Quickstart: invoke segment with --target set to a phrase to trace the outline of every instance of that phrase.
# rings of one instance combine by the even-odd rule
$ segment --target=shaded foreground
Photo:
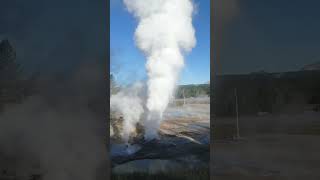
[[[232,137],[235,135],[235,118],[216,118],[214,121],[214,137],[216,137],[212,145],[214,149],[214,180],[248,180],[252,179],[267,180],[292,180],[305,178],[313,180],[320,179],[320,142],[320,112],[306,112],[297,114],[289,114],[242,117],[239,119],[240,125],[240,139],[236,140]]]
[[[156,174],[144,173],[140,172],[134,173],[114,174],[111,175],[111,179],[114,180],[196,180],[209,180],[210,176],[209,175],[209,169],[207,168],[201,168],[203,169],[199,169],[190,171],[180,171],[164,172],[154,173]]]

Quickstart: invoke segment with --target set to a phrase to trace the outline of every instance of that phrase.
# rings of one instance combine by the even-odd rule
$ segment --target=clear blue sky
[[[111,0],[110,3],[110,36],[111,58],[111,72],[114,73],[117,81],[122,84],[127,84],[137,80],[146,80],[145,62],[145,58],[143,55],[135,45],[134,40],[134,33],[137,23],[133,16],[127,12],[121,0]],[[194,17],[193,22],[196,31],[197,45],[185,58],[185,67],[181,74],[179,84],[199,84],[207,82],[210,80],[210,0],[195,0],[193,1],[196,5],[197,12]]]

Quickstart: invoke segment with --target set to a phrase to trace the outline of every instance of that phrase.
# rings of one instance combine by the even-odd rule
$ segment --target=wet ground
[[[213,175],[215,180],[299,180],[301,179],[320,180],[320,113],[308,111],[303,113],[279,114],[274,115],[270,114],[264,114],[253,116],[240,116],[239,121],[239,126],[240,138],[236,139],[236,119],[233,117],[218,117],[212,120],[213,139],[211,145],[214,153],[213,160]],[[178,148],[174,152],[183,151],[186,146],[182,143],[209,145],[210,139],[209,105],[199,104],[191,104],[180,107],[172,107],[167,110],[165,115],[166,119],[161,126],[160,133],[164,135],[162,140],[166,142],[170,142],[178,144]],[[200,165],[202,161],[200,157],[184,156],[188,161],[173,161],[169,159],[155,160],[145,160],[135,161],[119,166],[123,169],[134,169],[138,171],[142,169],[148,169],[147,172],[164,171],[168,169],[181,168],[186,168],[180,164],[188,165],[194,163]],[[208,159],[208,153],[205,157]],[[178,139],[178,143],[174,140]]]
[[[137,172],[141,171],[148,172],[155,172],[175,169],[180,169],[191,168],[197,166],[208,166],[209,161],[210,125],[210,104],[187,104],[183,106],[170,106],[164,114],[164,120],[159,131],[160,139],[154,143],[147,143],[143,142],[144,144],[139,143],[135,144],[135,147],[130,147],[134,152],[129,154],[128,151],[121,149],[121,145],[114,144],[111,151],[115,154],[121,152],[132,158],[138,158],[138,160],[118,165],[114,170],[116,172]],[[114,158],[115,161],[119,161],[119,159]]]

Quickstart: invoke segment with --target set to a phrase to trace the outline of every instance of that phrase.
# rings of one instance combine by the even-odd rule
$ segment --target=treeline
[[[210,84],[193,84],[189,85],[179,85],[176,91],[176,98],[186,98],[202,96],[210,96]],[[117,83],[113,74],[110,74],[110,94],[114,94],[118,92],[121,88],[121,86]]]
[[[176,93],[176,98],[186,98],[202,96],[210,96],[210,84],[200,84],[196,85],[192,84],[193,85],[182,85],[178,86]]]
[[[308,110],[319,110],[320,100],[320,73],[319,69],[314,71],[303,71],[279,73],[254,73],[242,75],[225,75],[217,76],[216,81],[215,95],[216,107],[216,115],[234,115],[236,111],[236,95],[237,97],[238,108],[239,115],[248,114],[256,114],[260,112],[275,113],[281,113],[285,112],[290,113]]]

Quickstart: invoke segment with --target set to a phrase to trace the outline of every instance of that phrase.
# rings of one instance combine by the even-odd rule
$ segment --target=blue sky
[[[110,36],[111,58],[111,72],[114,73],[117,81],[122,84],[127,84],[139,80],[146,80],[145,62],[145,58],[143,55],[135,45],[134,40],[134,33],[137,23],[133,16],[127,12],[121,0],[111,0],[110,3]],[[199,84],[207,82],[210,80],[210,0],[193,0],[196,5],[197,12],[194,16],[193,20],[193,24],[196,31],[197,45],[185,58],[185,66],[181,74],[179,84]]]

